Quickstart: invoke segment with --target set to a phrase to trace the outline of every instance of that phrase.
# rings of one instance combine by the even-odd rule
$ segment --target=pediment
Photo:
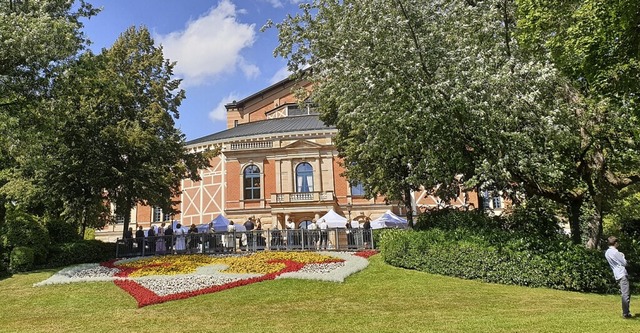
[[[295,149],[314,148],[320,148],[323,146],[319,144],[308,140],[296,140],[286,145],[282,146],[282,148],[289,149]]]

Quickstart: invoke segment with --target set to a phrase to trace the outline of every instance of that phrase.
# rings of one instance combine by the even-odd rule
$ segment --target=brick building
[[[166,220],[179,220],[184,225],[208,223],[220,213],[235,222],[244,222],[250,215],[261,219],[264,228],[272,228],[276,222],[281,227],[288,218],[292,218],[297,226],[325,214],[331,209],[346,217],[354,219],[367,216],[374,220],[388,209],[401,216],[406,213],[401,205],[386,205],[383,198],[366,199],[360,186],[351,186],[348,180],[340,175],[344,172],[333,141],[337,131],[334,127],[326,126],[319,118],[310,104],[301,107],[292,91],[299,89],[311,90],[311,85],[286,79],[243,99],[227,105],[227,129],[222,131],[187,142],[186,149],[196,151],[221,146],[221,154],[212,159],[210,168],[200,170],[202,181],[183,180],[178,216],[168,216],[157,208],[139,205],[132,214],[132,223],[145,226]],[[414,193],[417,213],[443,204],[439,199],[422,191]],[[475,192],[462,193],[459,198],[447,205],[478,207],[478,198]]]

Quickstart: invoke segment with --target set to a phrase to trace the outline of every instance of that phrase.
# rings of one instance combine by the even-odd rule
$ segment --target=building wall
[[[196,182],[186,179],[182,181],[182,191],[180,207],[181,214],[175,217],[180,220],[183,225],[200,224],[207,223],[218,215],[224,213],[223,203],[224,193],[224,171],[225,167],[224,156],[220,155],[211,159],[210,163],[210,167],[200,171],[201,181]]]
[[[211,167],[200,171],[202,181],[194,182],[187,179],[183,180],[179,209],[181,213],[175,216],[184,225],[208,223],[220,213],[236,222],[242,222],[252,215],[261,219],[265,228],[273,227],[279,220],[280,226],[289,216],[297,222],[322,215],[330,209],[353,219],[366,218],[376,219],[388,209],[399,215],[406,215],[404,208],[396,204],[386,205],[384,196],[368,199],[361,196],[353,196],[349,182],[342,175],[345,171],[334,145],[334,130],[323,130],[316,133],[274,134],[263,139],[273,141],[273,148],[231,148],[231,143],[245,143],[259,138],[241,138],[225,140],[221,154],[211,160]],[[267,113],[297,102],[292,90],[295,85],[292,81],[283,81],[244,100],[227,106],[227,127],[231,128],[238,124],[265,120]],[[296,166],[304,162],[311,164],[314,171],[313,192],[325,198],[327,193],[333,193],[335,200],[322,200],[308,205],[298,202],[284,204],[271,201],[275,198],[296,192]],[[261,169],[261,198],[257,200],[244,200],[243,169],[253,163]],[[423,190],[415,193],[418,213],[446,205]],[[454,206],[471,205],[478,208],[478,196],[473,192],[446,204]],[[152,207],[139,206],[136,212],[136,220],[141,224],[148,225],[152,219]],[[308,83],[304,83],[305,90],[312,88]]]

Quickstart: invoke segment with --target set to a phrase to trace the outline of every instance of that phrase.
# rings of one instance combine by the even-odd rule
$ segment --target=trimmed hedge
[[[32,269],[34,264],[35,252],[33,248],[27,247],[19,246],[13,248],[10,255],[10,269],[15,272],[20,272],[27,271]]]
[[[541,246],[540,242],[530,241],[526,238],[500,231],[494,231],[489,235],[462,229],[444,230],[433,229],[424,231],[410,231],[388,230],[381,233],[379,246],[383,259],[391,265],[438,274],[495,283],[537,287],[546,287],[555,289],[599,293],[613,293],[618,290],[609,267],[601,252],[588,250],[583,247],[573,245],[569,242],[550,241],[546,246]]]
[[[83,263],[92,263],[106,261],[115,257],[116,249],[115,243],[107,243],[97,240],[81,240],[81,241],[59,244],[51,246],[49,252],[48,267],[57,267]]]

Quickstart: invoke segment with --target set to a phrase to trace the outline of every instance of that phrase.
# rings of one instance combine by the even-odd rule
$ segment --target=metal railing
[[[334,191],[329,191],[327,192],[306,192],[284,193],[273,193],[271,199],[272,204],[294,203],[305,202],[331,202],[335,201]]]
[[[226,232],[192,233],[182,235],[162,236],[156,236],[141,238],[125,239],[119,238],[116,242],[116,258],[127,257],[172,254],[215,254],[234,253],[243,251],[252,252],[273,250],[294,251],[351,251],[375,248],[372,229],[354,229],[334,228],[325,230],[289,229],[283,230],[277,229],[257,230],[238,232]]]

